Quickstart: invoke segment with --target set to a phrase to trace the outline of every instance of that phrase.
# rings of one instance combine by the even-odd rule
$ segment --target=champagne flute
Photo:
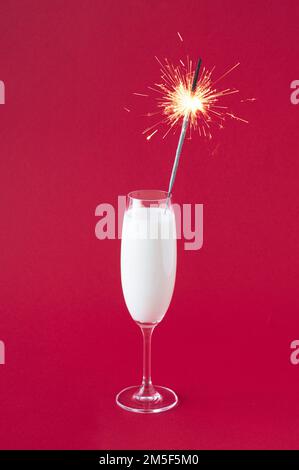
[[[168,192],[156,190],[141,190],[129,193],[123,223],[121,249],[121,277],[123,293],[127,307],[133,319],[141,329],[143,336],[143,377],[141,385],[126,388],[117,395],[116,402],[122,408],[129,411],[143,413],[155,413],[165,411],[174,407],[178,401],[177,395],[171,389],[161,386],[153,386],[151,376],[151,339],[153,331],[163,318],[170,304],[174,288],[176,273],[176,260],[177,256],[175,216]]]

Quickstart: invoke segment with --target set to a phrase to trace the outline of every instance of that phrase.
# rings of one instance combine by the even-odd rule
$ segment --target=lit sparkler
[[[182,149],[188,128],[192,131],[197,130],[202,137],[212,138],[212,126],[216,124],[222,130],[226,117],[247,123],[248,121],[232,113],[227,106],[222,105],[221,100],[225,96],[234,94],[240,91],[234,88],[217,89],[216,85],[222,79],[235,69],[240,63],[236,64],[215,80],[211,77],[215,69],[207,70],[204,66],[199,76],[201,60],[198,61],[196,68],[194,72],[192,61],[187,58],[186,64],[180,59],[180,65],[175,66],[166,59],[163,63],[156,57],[160,65],[161,75],[161,82],[147,88],[158,94],[157,101],[158,111],[146,114],[149,116],[154,116],[158,114],[162,115],[162,119],[144,130],[143,133],[148,141],[156,134],[162,125],[169,127],[163,136],[164,139],[171,130],[181,126],[181,130],[168,189],[168,197],[170,197],[175,178]],[[147,97],[150,95],[143,93],[134,93],[136,96]],[[254,98],[247,98],[241,102],[250,101],[254,101]],[[182,42],[183,40],[180,33],[177,34]]]
[[[174,66],[166,58],[164,64],[157,58],[161,68],[161,83],[158,83],[153,86],[148,88],[158,94],[157,100],[158,112],[148,113],[148,116],[153,116],[158,114],[162,115],[162,119],[144,130],[143,133],[147,136],[164,124],[169,127],[162,137],[164,138],[174,128],[182,122],[188,113],[189,118],[190,130],[198,130],[199,134],[205,137],[211,138],[212,134],[211,129],[214,123],[222,128],[223,123],[227,117],[246,122],[246,120],[235,115],[229,111],[227,106],[219,105],[219,100],[225,96],[234,94],[240,91],[234,88],[217,89],[216,84],[237,67],[239,63],[236,64],[215,80],[211,79],[214,68],[209,71],[204,67],[198,81],[196,88],[192,90],[194,79],[194,74],[193,65],[191,60],[187,60],[186,64],[180,60],[180,65]],[[149,96],[144,94],[138,94],[138,96]]]
[[[184,112],[184,117],[179,140],[177,148],[169,185],[166,204],[167,204],[172,191],[172,189],[176,175],[177,170],[182,149],[186,134],[189,122],[189,119],[192,112],[192,102],[194,99],[196,91],[199,73],[200,68],[201,64],[201,59],[199,59],[193,78],[190,90],[190,103],[183,104]]]
[[[158,102],[158,107],[164,118],[144,131],[144,133],[149,141],[158,131],[159,124],[168,124],[168,129],[163,138],[169,133],[171,129],[182,122],[181,130],[171,175],[168,190],[168,198],[170,197],[175,179],[182,149],[189,125],[191,130],[198,130],[200,135],[211,138],[211,124],[216,123],[222,128],[226,117],[246,122],[246,120],[237,116],[228,110],[228,108],[218,103],[219,99],[225,96],[238,93],[238,90],[229,88],[218,90],[215,86],[218,82],[239,65],[239,62],[225,72],[221,77],[213,82],[212,75],[213,69],[210,71],[204,68],[199,78],[199,72],[201,64],[200,58],[194,72],[191,60],[187,60],[187,66],[181,61],[179,66],[174,66],[166,58],[164,64],[157,59],[161,67],[161,76],[162,82],[157,84],[153,87],[148,88],[159,93]],[[153,115],[157,113],[151,113],[148,115]]]

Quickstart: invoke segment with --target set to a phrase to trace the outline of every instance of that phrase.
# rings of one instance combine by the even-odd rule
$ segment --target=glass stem
[[[144,400],[155,400],[159,398],[159,395],[152,384],[151,375],[151,341],[152,333],[156,325],[148,324],[139,324],[143,335],[143,373],[142,384],[139,390],[135,396],[137,399]]]
[[[154,326],[146,327],[148,326],[144,327],[141,327],[142,332],[143,336],[143,376],[142,385],[145,387],[151,387],[152,385],[151,374],[151,339],[154,328]]]

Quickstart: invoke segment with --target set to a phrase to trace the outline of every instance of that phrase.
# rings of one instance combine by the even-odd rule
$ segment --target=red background
[[[2,0],[0,7],[0,78],[6,84],[6,104],[0,107],[1,269],[0,338],[6,345],[6,364],[0,367],[1,449],[40,449],[235,448],[298,448],[298,408],[299,366],[290,365],[290,342],[299,337],[298,264],[298,129],[299,107],[290,103],[290,82],[298,78],[298,37],[299,5],[297,1],[138,1]],[[175,200],[180,203],[204,203],[204,247],[198,251],[184,251],[180,241],[176,289],[170,310],[153,337],[153,381],[174,388],[180,396],[180,405],[172,412],[151,416],[133,415],[116,408],[115,395],[121,388],[141,381],[141,336],[126,310],[121,290],[119,266],[120,241],[95,239],[95,207],[103,202],[116,204],[117,197],[137,188],[166,188],[178,136],[146,142],[140,131],[148,124],[140,114],[141,104],[131,92],[142,92],[160,77],[155,55],[176,61],[187,53],[195,59],[200,55],[208,68],[216,64],[215,77],[239,60],[242,65],[223,81],[223,86],[237,86],[241,91],[240,98],[255,97],[256,102],[236,104],[234,110],[250,121],[248,125],[230,120],[209,144],[197,137],[186,143],[175,187]],[[176,31],[181,32],[185,43],[180,43]],[[133,110],[126,114],[124,105]]]

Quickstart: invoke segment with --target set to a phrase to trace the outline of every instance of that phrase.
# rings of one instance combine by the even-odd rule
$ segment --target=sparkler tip
[[[191,91],[194,92],[195,92],[197,86],[199,74],[199,72],[201,65],[202,59],[200,58],[199,57],[196,69],[194,75]]]

